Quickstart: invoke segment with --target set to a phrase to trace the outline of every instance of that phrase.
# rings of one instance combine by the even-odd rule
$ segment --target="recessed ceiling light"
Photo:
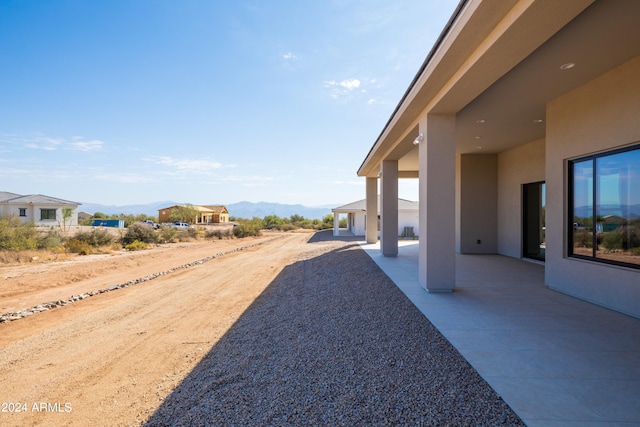
[[[475,140],[476,138],[477,140],[483,138],[480,136],[475,136]]]
[[[478,148],[479,150],[483,148],[482,146],[477,146],[477,150]]]
[[[533,123],[541,123],[544,121],[541,119],[537,119],[533,120]]]
[[[577,64],[569,62],[562,65],[560,67],[561,70],[567,70],[573,68]]]
[[[481,123],[485,123],[485,120],[484,119],[483,119],[476,120],[476,123],[481,124]]]

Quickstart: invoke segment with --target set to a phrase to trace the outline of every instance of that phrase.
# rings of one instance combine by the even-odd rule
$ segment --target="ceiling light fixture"
[[[418,145],[422,140],[423,142],[424,137],[423,133],[421,133],[414,139],[413,143],[414,145]]]
[[[576,64],[571,62],[561,65],[560,68],[562,70],[567,70],[572,68],[575,67]]]
[[[532,121],[534,122],[533,123],[539,124],[537,123],[541,123],[544,121],[541,119],[536,119]]]
[[[485,120],[483,119],[478,119],[480,120],[476,120],[476,123],[480,124],[485,123]]]

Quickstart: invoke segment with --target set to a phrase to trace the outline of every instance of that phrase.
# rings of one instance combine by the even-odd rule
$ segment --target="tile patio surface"
[[[640,425],[640,319],[625,315],[549,289],[544,284],[544,266],[498,255],[457,255],[456,288],[453,293],[428,293],[418,283],[418,241],[399,241],[399,257],[382,257],[379,244],[366,244],[361,242],[361,246],[417,307],[444,335],[529,426],[623,426]]]

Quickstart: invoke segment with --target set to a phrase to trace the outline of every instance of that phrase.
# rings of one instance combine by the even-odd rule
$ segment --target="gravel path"
[[[209,425],[216,426],[316,426],[400,425],[423,426],[469,426],[524,425],[516,415],[451,345],[411,303],[356,243],[343,241],[331,243],[310,243],[309,252],[301,256],[298,262],[286,267],[147,422],[149,426]]]

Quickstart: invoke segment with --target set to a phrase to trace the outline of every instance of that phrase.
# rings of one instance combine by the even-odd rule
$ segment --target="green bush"
[[[38,237],[38,241],[37,243],[38,249],[52,249],[57,248],[63,245],[63,238],[60,234],[58,230],[51,228],[46,234],[42,234]]]
[[[0,250],[18,251],[25,250],[35,250],[38,246],[38,236],[37,231],[34,225],[30,223],[23,223],[18,217],[12,216],[4,216],[0,218]]]
[[[106,229],[102,228],[94,228],[90,231],[83,231],[77,232],[74,236],[75,239],[83,241],[94,247],[106,246],[111,245],[114,241],[114,236],[109,233]]]
[[[174,228],[166,226],[164,226],[160,228],[158,235],[158,241],[161,243],[166,243],[170,242],[174,240],[178,234],[178,230]]]
[[[134,241],[126,245],[125,244],[125,249],[129,251],[134,251],[146,249],[148,246],[147,244],[141,241],[135,240]]]
[[[640,247],[640,228],[633,226],[624,226],[615,230],[608,232],[602,234],[602,245],[609,251],[621,250],[628,251],[634,248]]]
[[[126,233],[122,236],[121,241],[124,247],[125,246],[137,240],[138,241],[149,244],[152,243],[157,243],[158,239],[158,235],[155,231],[150,225],[140,222],[131,224],[127,229]]]
[[[253,218],[253,220],[239,220],[238,225],[233,228],[233,233],[235,237],[240,238],[248,237],[253,236],[262,236],[262,231],[261,233],[263,223],[261,219],[257,218]]]

